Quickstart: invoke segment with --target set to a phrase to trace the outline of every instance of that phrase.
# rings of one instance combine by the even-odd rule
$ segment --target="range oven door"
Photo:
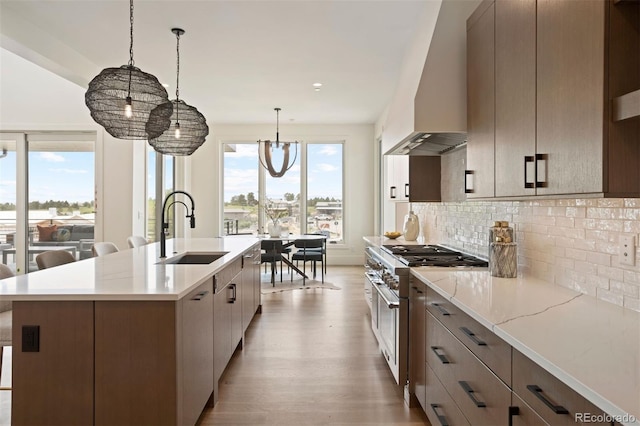
[[[378,317],[378,331],[377,335],[380,348],[397,382],[399,383],[399,360],[398,347],[399,325],[399,312],[400,302],[397,296],[384,285],[373,283],[374,293],[377,299]]]

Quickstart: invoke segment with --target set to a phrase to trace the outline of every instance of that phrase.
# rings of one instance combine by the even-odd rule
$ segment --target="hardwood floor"
[[[331,266],[324,280],[334,284],[342,290],[313,289],[289,291],[262,295],[262,313],[256,316],[247,330],[243,349],[236,352],[220,381],[218,402],[214,408],[206,409],[200,419],[200,425],[294,425],[313,424],[336,425],[429,425],[428,421],[420,409],[407,407],[378,348],[370,327],[370,318],[363,294],[363,268]]]

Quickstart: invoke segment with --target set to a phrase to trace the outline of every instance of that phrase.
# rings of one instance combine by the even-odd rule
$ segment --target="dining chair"
[[[119,251],[118,247],[114,243],[110,242],[96,242],[92,247],[92,252],[94,257],[98,257],[117,252]]]
[[[261,241],[261,263],[269,263],[271,266],[271,280],[274,287],[275,285],[275,274],[277,271],[277,262],[280,261],[280,277],[282,283],[282,264],[283,244],[283,240],[274,240],[266,239]]]
[[[136,235],[128,237],[127,242],[129,248],[135,248],[143,246],[149,244],[149,241],[145,238],[141,236],[137,236]]]
[[[12,301],[0,301],[0,379],[1,379],[3,355],[3,350],[4,346],[12,346]],[[14,276],[13,270],[4,264],[0,264],[0,280]],[[7,388],[0,388],[0,390],[7,390]]]
[[[63,250],[51,250],[38,254],[36,257],[36,263],[39,269],[45,269],[69,263],[76,261],[75,257],[69,251]]]
[[[315,239],[299,239],[294,241],[294,245],[297,250],[292,256],[292,260],[296,262],[296,266],[299,261],[303,261],[303,285],[306,279],[306,262],[313,262],[313,277],[315,280],[317,262],[321,262],[321,269],[322,283],[324,283],[324,255],[321,250],[324,246],[324,238],[319,238]]]
[[[314,251],[318,251],[322,252],[323,256],[323,260],[322,265],[324,269],[324,273],[328,272],[327,271],[326,262],[326,241],[329,236],[328,231],[319,231],[317,232],[303,234],[306,235],[314,235],[325,236],[322,239],[323,242],[322,247],[314,248],[310,248],[307,250]]]

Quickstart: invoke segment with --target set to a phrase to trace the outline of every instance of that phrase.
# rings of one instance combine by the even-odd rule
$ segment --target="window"
[[[146,217],[147,228],[146,233],[148,241],[156,241],[159,239],[160,225],[155,219],[161,215],[162,204],[166,195],[175,190],[175,158],[172,156],[167,156],[157,153],[149,144],[147,147],[147,168],[148,172],[147,181],[147,204]],[[175,228],[174,221],[170,220],[170,225],[167,237],[169,238],[173,237]],[[173,213],[176,208],[171,208],[168,214],[173,218]]]
[[[55,132],[23,134],[1,134],[2,154],[0,169],[0,207],[2,211],[0,227],[3,261],[14,267],[17,272],[30,271],[37,269],[34,259],[37,254],[54,246],[58,249],[70,251],[78,260],[92,256],[90,250],[95,234],[95,133],[59,133]]]
[[[297,234],[321,232],[329,236],[331,241],[336,242],[342,241],[344,232],[342,203],[343,185],[343,144],[339,142],[315,143],[300,142],[298,156],[292,168],[282,178],[272,178],[260,164],[258,158],[258,144],[254,142],[246,143],[223,144],[224,150],[224,214],[223,231],[225,235],[267,232],[270,219],[261,207],[266,202],[277,216],[283,230],[292,234]],[[307,164],[304,174],[301,164]],[[279,164],[277,157],[273,162]]]
[[[342,241],[343,237],[342,195],[343,191],[343,155],[342,144],[319,144],[307,144],[307,232],[312,233],[320,232],[326,234],[330,241]]]

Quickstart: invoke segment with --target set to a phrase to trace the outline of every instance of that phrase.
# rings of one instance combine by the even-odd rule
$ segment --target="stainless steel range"
[[[403,386],[408,382],[408,353],[409,293],[409,267],[399,262],[392,256],[375,247],[370,246],[365,249],[365,293],[370,300],[372,329],[378,341],[380,349],[398,385]]]
[[[439,245],[384,245],[382,249],[396,256],[403,263],[410,267],[419,266],[460,267],[468,267],[472,266],[479,267],[488,267],[488,262],[482,259]]]
[[[380,349],[398,385],[405,386],[408,381],[409,327],[409,295],[410,267],[424,266],[429,267],[488,267],[486,261],[446,247],[437,245],[388,245],[380,246],[369,245],[365,250],[365,294],[371,310],[372,329],[378,341]]]

